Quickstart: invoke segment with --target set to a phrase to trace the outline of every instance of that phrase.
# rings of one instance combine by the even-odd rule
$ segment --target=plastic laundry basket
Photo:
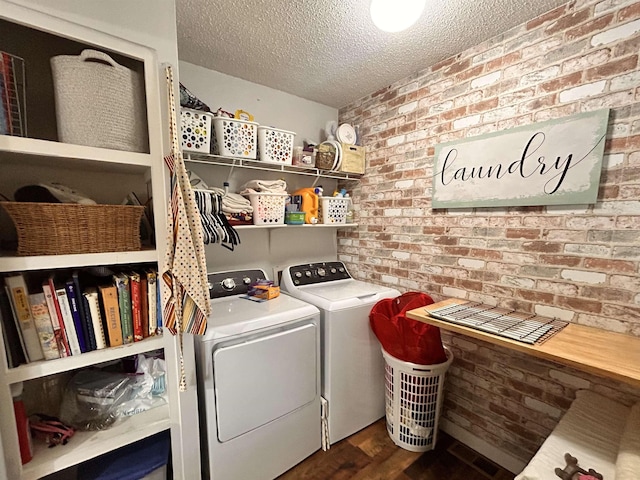
[[[250,193],[245,195],[249,197],[253,210],[253,221],[254,225],[273,225],[284,224],[285,218],[285,208],[286,200],[289,196],[288,194],[270,193]]]
[[[392,356],[382,349],[383,356],[385,361],[385,395],[386,421],[388,433],[395,444],[407,450],[415,452],[422,452],[433,449],[436,443],[438,424],[443,398],[443,391],[445,374],[453,359],[453,354],[445,348],[447,359],[444,363],[429,365],[421,365],[402,361]]]
[[[322,222],[324,224],[342,224],[346,223],[347,213],[350,205],[351,199],[350,197],[320,197],[321,205],[320,203]]]

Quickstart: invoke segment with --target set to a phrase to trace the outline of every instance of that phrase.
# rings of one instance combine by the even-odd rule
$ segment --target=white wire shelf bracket
[[[232,169],[237,167],[238,168],[268,171],[274,171],[302,175],[343,180],[360,180],[363,175],[337,171],[329,171],[306,167],[269,163],[258,160],[222,156],[218,155],[189,152],[183,152],[185,162],[189,162],[207,164],[228,167]]]

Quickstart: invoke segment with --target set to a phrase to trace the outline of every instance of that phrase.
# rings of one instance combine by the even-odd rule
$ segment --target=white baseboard
[[[526,465],[522,460],[516,458],[489,444],[485,441],[464,429],[449,421],[445,418],[439,419],[439,428],[460,442],[513,473],[518,473],[522,471]]]

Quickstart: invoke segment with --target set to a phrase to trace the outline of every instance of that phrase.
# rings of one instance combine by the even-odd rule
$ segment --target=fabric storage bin
[[[141,249],[140,224],[144,206],[112,205],[93,205],[23,202],[0,202],[1,206],[7,211],[16,228],[18,240],[17,256],[74,254],[125,251],[136,251]]]
[[[293,144],[296,133],[264,126],[258,126],[258,146],[259,160],[264,162],[288,165],[292,165],[293,151]]]
[[[182,108],[180,117],[181,123],[181,146],[184,151],[198,152],[208,154],[210,151],[210,144],[212,133],[212,121],[213,115],[208,113],[196,110]]]
[[[226,156],[252,159],[256,159],[257,153],[257,131],[258,123],[225,117],[214,117],[213,121],[215,133],[211,153]]]
[[[360,174],[365,174],[365,147],[342,143],[342,162],[341,160],[339,171],[347,173]]]
[[[170,436],[169,431],[164,431],[126,446],[94,458],[82,464],[79,470],[78,480],[165,480],[167,476],[167,468],[170,452]]]
[[[343,197],[320,197],[320,205],[322,224],[342,224],[346,223],[347,214],[351,199]]]
[[[253,210],[253,221],[254,225],[267,225],[284,224],[285,214],[285,208],[286,200],[289,196],[288,194],[270,193],[251,193],[246,195],[249,197]]]
[[[135,152],[149,152],[145,96],[142,75],[115,62],[108,54],[87,48],[78,56],[64,55],[52,57],[50,62],[52,67],[58,136],[60,142]]]

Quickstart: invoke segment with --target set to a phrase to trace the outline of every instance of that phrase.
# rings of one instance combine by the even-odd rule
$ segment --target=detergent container
[[[299,196],[301,197],[301,211],[305,212],[305,224],[315,224],[319,222],[319,205],[318,196],[315,192],[315,188],[303,188],[294,192],[292,195]]]

